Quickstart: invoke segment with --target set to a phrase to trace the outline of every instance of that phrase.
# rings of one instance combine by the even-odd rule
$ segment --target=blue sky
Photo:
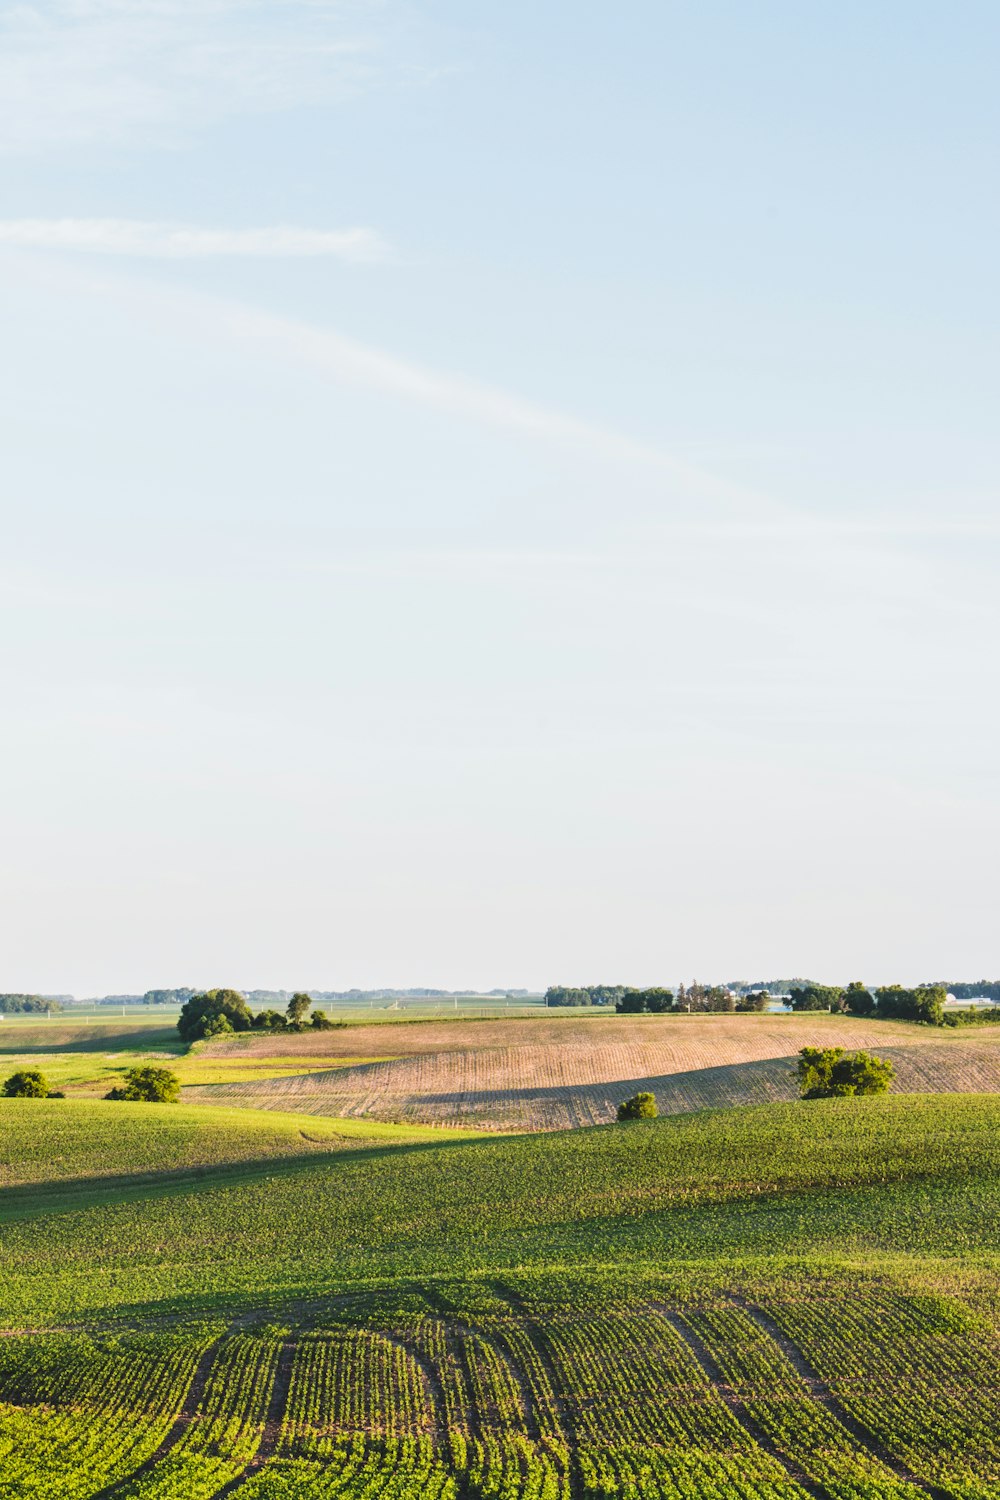
[[[998,10],[987,4],[506,4],[43,0],[0,7],[0,422],[0,680],[3,698],[2,988],[91,993],[188,982],[278,985],[635,983],[796,973],[877,981],[994,974],[998,814],[996,669],[998,504]]]

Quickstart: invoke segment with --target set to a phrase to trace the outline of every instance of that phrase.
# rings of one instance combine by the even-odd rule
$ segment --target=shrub
[[[252,1026],[254,1030],[273,1031],[284,1029],[286,1025],[286,1018],[282,1013],[272,1009],[267,1009],[254,1014],[252,1018]]]
[[[889,1090],[895,1071],[891,1061],[860,1051],[850,1055],[842,1049],[806,1047],[800,1050],[796,1071],[802,1099],[810,1099],[879,1094]]]
[[[234,1032],[250,1030],[252,1018],[243,995],[233,989],[215,989],[194,996],[183,1005],[177,1023],[177,1029],[182,1039],[189,1043],[209,1035],[207,1028],[220,1016],[225,1016]]]
[[[142,1102],[177,1102],[180,1092],[180,1082],[176,1074],[168,1069],[151,1065],[144,1065],[130,1069],[126,1074],[123,1086],[115,1087],[105,1095],[106,1099]]]
[[[8,1077],[3,1086],[3,1095],[7,1097],[34,1098],[43,1098],[50,1097],[47,1081],[40,1071],[32,1069],[18,1070]]]
[[[639,1119],[649,1119],[657,1117],[658,1111],[654,1095],[649,1092],[640,1092],[630,1098],[619,1105],[617,1113],[618,1122]]]
[[[324,1011],[320,1009],[313,1010],[310,1023],[313,1028],[319,1030],[333,1029],[338,1024],[330,1020]]]

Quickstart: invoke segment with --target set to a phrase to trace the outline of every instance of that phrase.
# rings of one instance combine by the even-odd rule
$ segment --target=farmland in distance
[[[203,1044],[197,1051],[202,1066],[271,1061],[274,1076],[185,1088],[186,1101],[313,1114],[500,1130],[555,1130],[613,1121],[619,1103],[638,1089],[653,1091],[662,1114],[794,1099],[793,1057],[803,1045],[874,1049],[894,1062],[899,1092],[1000,1092],[1000,1029],[947,1031],[833,1015],[668,1016],[664,1017],[568,1016],[500,1022],[439,1022],[349,1027],[337,1032],[297,1036],[239,1036]],[[297,1059],[301,1072],[284,1071]],[[360,1054],[375,1060],[351,1064]]]

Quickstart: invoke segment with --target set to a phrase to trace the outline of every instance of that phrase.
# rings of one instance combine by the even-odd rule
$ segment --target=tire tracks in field
[[[800,1488],[815,1500],[829,1500],[830,1491],[810,1478],[796,1462],[785,1455],[752,1415],[746,1403],[728,1384],[722,1371],[706,1345],[681,1314],[662,1305],[655,1305],[655,1310],[685,1343],[712,1387],[735,1419],[758,1447],[768,1454]]]
[[[223,1330],[202,1353],[195,1367],[180,1409],[170,1427],[155,1450],[133,1470],[94,1493],[90,1500],[109,1500],[122,1494],[126,1488],[149,1473],[181,1440],[196,1416],[209,1378],[224,1340],[231,1331],[231,1327]]]
[[[933,1500],[955,1500],[952,1492],[921,1479],[906,1465],[892,1454],[871,1430],[847,1410],[825,1381],[817,1373],[798,1346],[794,1343],[768,1312],[736,1295],[729,1298],[773,1341],[806,1386],[813,1398],[824,1407],[830,1416],[850,1434],[860,1448],[878,1461],[901,1481],[922,1492]]]
[[[294,1360],[299,1346],[297,1334],[292,1332],[283,1340],[278,1353],[262,1435],[254,1456],[241,1471],[215,1492],[211,1500],[222,1500],[237,1491],[276,1455],[280,1441],[287,1404]]]
[[[578,1456],[579,1446],[577,1424],[560,1392],[561,1383],[550,1351],[542,1338],[536,1334],[529,1308],[517,1290],[506,1282],[492,1282],[492,1289],[510,1308],[519,1322],[522,1333],[534,1352],[549,1385],[552,1398],[552,1410],[558,1424],[560,1440],[568,1455],[566,1478],[572,1500],[584,1500],[584,1482]],[[525,1374],[524,1383],[530,1385],[530,1378]]]

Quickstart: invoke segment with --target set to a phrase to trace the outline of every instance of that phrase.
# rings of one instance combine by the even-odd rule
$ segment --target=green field
[[[0,1194],[0,1496],[259,1497],[599,1497],[1000,1496],[1000,1442],[994,1410],[1000,1326],[1000,1098],[950,1095],[769,1105],[571,1132],[458,1140],[365,1126],[353,1140],[343,1122],[248,1112],[75,1101],[4,1101],[0,1108],[7,1185]]]

